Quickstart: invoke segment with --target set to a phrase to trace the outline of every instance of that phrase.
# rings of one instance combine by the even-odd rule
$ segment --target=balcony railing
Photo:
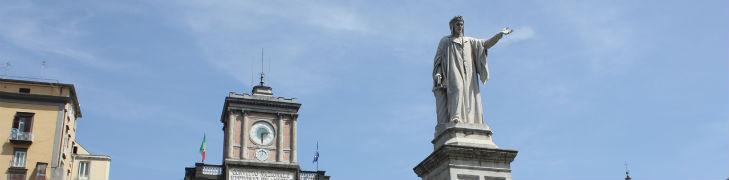
[[[12,128],[11,131],[11,133],[9,139],[12,141],[26,141],[31,142],[33,137],[31,132],[24,132],[16,128]]]
[[[222,173],[222,167],[218,166],[203,166],[202,169],[202,174],[207,175],[221,175]]]
[[[321,178],[318,178],[318,174],[317,171],[300,171],[299,175],[299,179],[302,180],[316,180]]]
[[[18,168],[25,168],[25,161],[23,160],[24,161],[19,161],[11,160],[10,165],[11,167]]]

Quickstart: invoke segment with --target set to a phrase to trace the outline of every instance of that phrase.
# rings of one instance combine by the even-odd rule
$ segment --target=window
[[[71,140],[71,135],[69,135],[71,134],[67,135],[67,139],[66,143],[67,142],[65,147],[64,148],[65,151],[64,152],[70,155],[70,147],[72,143]]]
[[[30,92],[30,88],[19,88],[19,93],[29,94]]]
[[[68,125],[66,125],[65,130],[65,134],[68,134],[66,138],[62,142],[61,146],[62,150],[62,158],[64,158],[65,160],[67,153],[68,155],[68,147],[71,143],[70,138],[71,138],[69,133],[68,135],[69,129]]]
[[[20,132],[31,132],[32,128],[32,122],[34,113],[21,112],[17,112],[13,123],[13,128],[17,129]]]
[[[28,142],[32,141],[32,134],[31,134],[33,118],[34,114],[33,113],[23,112],[17,112],[13,120],[12,128],[11,129],[10,140],[14,142]]]
[[[68,125],[66,125],[65,135],[66,134],[67,134],[66,143],[64,144],[64,148],[65,152],[70,152],[70,148],[73,144],[73,141],[72,143],[71,138],[70,129]]]
[[[88,161],[80,161],[79,164],[79,173],[78,175],[79,179],[88,179],[89,175],[89,168],[90,162]]]
[[[39,162],[36,166],[36,176],[35,180],[45,180],[47,179],[46,175],[47,163],[43,163]]]
[[[19,149],[15,149],[13,158],[11,164],[12,167],[20,167],[24,168],[25,166],[26,159],[27,149],[23,149],[17,148]]]
[[[23,173],[9,173],[8,175],[8,179],[11,180],[25,180],[25,174]]]
[[[504,180],[507,178],[501,177],[493,177],[485,176],[485,178],[484,176],[485,180]]]
[[[478,180],[480,179],[479,176],[473,175],[461,174],[457,174],[457,179],[460,180]]]

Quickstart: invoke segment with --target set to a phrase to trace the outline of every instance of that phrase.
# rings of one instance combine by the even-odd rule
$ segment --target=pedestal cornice
[[[454,145],[443,145],[432,153],[424,160],[413,169],[418,176],[421,177],[431,172],[441,164],[453,160],[463,160],[497,163],[512,163],[518,152],[517,150],[504,149],[490,148]]]

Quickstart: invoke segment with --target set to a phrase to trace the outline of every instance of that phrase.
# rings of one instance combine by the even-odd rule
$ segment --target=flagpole
[[[318,140],[316,143],[316,148],[315,153],[313,159],[313,163],[317,164],[316,165],[315,178],[317,180],[319,180],[319,157],[318,144]]]
[[[203,165],[206,157],[206,133],[204,133],[203,139],[199,149],[201,156],[201,163],[203,163]]]
[[[321,179],[319,177],[319,163],[318,159],[319,155],[318,145],[318,141],[317,140],[316,147],[317,158],[316,165],[316,180],[317,180]]]

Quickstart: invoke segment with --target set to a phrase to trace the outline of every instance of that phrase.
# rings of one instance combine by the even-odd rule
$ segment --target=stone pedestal
[[[510,164],[515,158],[517,154],[517,150],[501,149],[491,140],[492,133],[489,127],[484,124],[447,123],[437,125],[436,130],[435,137],[432,141],[435,150],[424,160],[414,168],[415,173],[424,180],[511,180],[511,171]]]
[[[490,148],[498,148],[496,144],[491,140],[492,132],[488,126],[484,124],[477,124],[455,123],[441,123],[436,126],[435,131],[434,138],[431,142],[434,146],[434,150],[436,150],[441,146],[446,144],[451,145],[458,145],[479,147]]]

